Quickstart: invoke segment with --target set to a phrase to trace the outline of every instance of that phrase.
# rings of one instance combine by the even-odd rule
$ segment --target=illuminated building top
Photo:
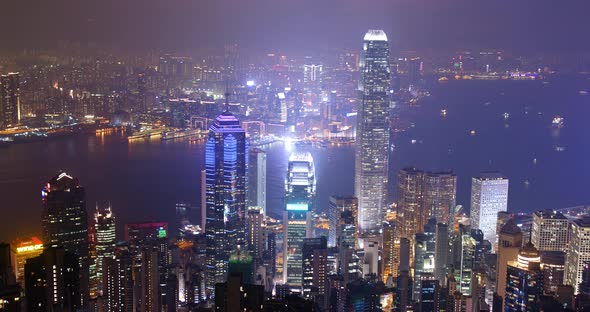
[[[377,30],[371,29],[366,33],[364,37],[364,41],[388,41],[386,33],[382,30]]]

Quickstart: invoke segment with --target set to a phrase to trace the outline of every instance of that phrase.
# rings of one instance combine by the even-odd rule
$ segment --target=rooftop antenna
[[[230,97],[229,88],[229,79],[230,78],[226,77],[226,90],[224,96],[225,94],[225,105],[224,112],[228,112],[229,114],[229,95]]]

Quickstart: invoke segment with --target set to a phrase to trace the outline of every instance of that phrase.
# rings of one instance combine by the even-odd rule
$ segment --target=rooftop
[[[388,41],[386,33],[382,30],[378,30],[370,29],[372,30],[368,30],[364,37],[364,41]]]

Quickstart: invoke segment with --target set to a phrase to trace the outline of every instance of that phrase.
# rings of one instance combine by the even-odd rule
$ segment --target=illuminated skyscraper
[[[329,219],[330,223],[329,226],[328,247],[335,247],[339,246],[340,238],[342,231],[349,224],[341,217],[346,213],[350,213],[355,221],[352,225],[356,224],[358,209],[358,201],[355,197],[349,196],[338,196],[334,195],[329,197]],[[351,247],[355,247],[353,244]]]
[[[321,65],[314,64],[310,64],[308,65],[304,65],[303,68],[304,83],[317,83],[322,81],[322,76],[323,66]]]
[[[452,252],[451,258],[452,258],[451,264],[455,279],[457,283],[456,290],[466,296],[472,296],[472,281],[475,258],[476,241],[471,236],[468,229],[461,226],[458,234],[454,237],[451,248]]]
[[[496,270],[497,274],[496,279],[496,291],[503,301],[506,291],[506,279],[508,262],[516,260],[521,247],[523,239],[523,235],[520,229],[515,223],[514,219],[509,219],[499,232],[499,240],[497,252],[497,259]]]
[[[20,96],[19,73],[9,73],[6,75],[0,75],[0,129],[17,125],[20,121],[21,108],[20,103]]]
[[[413,168],[404,168],[398,172],[398,184],[397,191],[398,195],[397,210],[398,232],[400,237],[404,237],[413,240],[416,233],[422,232],[426,219],[426,215],[423,208],[423,185],[424,172]]]
[[[246,247],[245,231],[246,227],[246,180],[248,157],[248,148],[244,131],[241,127],[237,118],[227,110],[216,118],[210,129],[205,149],[206,191],[206,209],[207,217],[206,221],[207,257],[206,263],[207,267],[207,287],[209,294],[213,295],[215,283],[221,283],[226,281],[230,251],[239,246]]]
[[[506,283],[505,307],[504,311],[508,312],[525,311],[538,311],[538,306],[541,294],[543,296],[543,273],[541,269],[541,259],[538,250],[529,242],[521,249],[518,255],[517,261],[508,261]]]
[[[531,240],[535,247],[540,251],[566,251],[568,242],[569,221],[564,215],[559,212],[553,211],[538,211],[533,214],[533,222],[532,227]]]
[[[283,282],[288,285],[295,291],[301,291],[303,270],[302,266],[303,260],[302,254],[303,242],[305,238],[310,238],[311,234],[311,211],[316,189],[315,170],[313,159],[310,153],[295,153],[290,156],[287,175],[285,183],[286,191],[286,209],[284,213],[283,232],[283,252],[284,256],[283,267]]]
[[[389,55],[389,48],[386,33],[382,30],[369,30],[364,37],[361,61],[361,78],[359,84],[359,90],[360,104],[357,117],[357,141],[355,167],[355,194],[359,202],[359,208],[358,223],[361,234],[373,232],[377,232],[381,229],[386,206],[389,159],[389,141],[390,137],[389,108],[390,103],[389,96],[390,78]]]
[[[473,228],[477,228],[482,230],[484,234],[484,239],[490,241],[492,246],[496,246],[497,239],[496,232],[498,212],[503,211],[507,211],[508,195],[508,190],[509,180],[501,174],[494,172],[486,172],[472,179],[471,194],[471,208],[470,212]]]
[[[328,275],[327,256],[327,242],[324,236],[319,238],[310,238],[304,239],[303,248],[303,280],[302,285],[304,298],[312,299],[321,306],[325,306],[327,302],[327,279]]]
[[[436,225],[433,218],[425,225],[423,233],[417,233],[414,242],[414,272],[413,279],[414,283],[413,292],[413,299],[419,301],[421,297],[421,281],[423,276],[429,276],[434,273],[435,263],[435,250],[436,252],[435,239]]]
[[[262,216],[266,215],[266,181],[267,167],[266,163],[267,155],[262,149],[255,148],[250,151],[248,173],[248,186],[247,190],[248,194],[248,206],[256,206],[262,208]]]
[[[42,223],[45,243],[52,247],[63,247],[66,252],[72,253],[77,256],[80,267],[79,273],[80,291],[85,307],[89,293],[89,271],[88,254],[89,248],[88,243],[88,228],[85,190],[79,183],[77,179],[63,172],[52,178],[45,186],[42,190],[42,200],[43,206]]]
[[[426,172],[424,176],[424,185],[423,189],[424,193],[423,200],[424,210],[427,216],[427,220],[430,218],[435,218],[437,223],[443,223],[448,225],[452,225],[454,211],[456,204],[457,178],[453,172]]]
[[[590,250],[588,250],[588,246],[590,246],[590,220],[584,219],[579,219],[572,222],[570,226],[570,242],[567,253],[565,272],[565,284],[573,286],[577,295],[579,292],[579,286],[582,281],[582,279],[584,268],[590,261]]]
[[[96,276],[94,276],[98,282],[98,295],[102,294],[103,289],[102,280],[103,272],[104,268],[103,264],[105,259],[113,257],[115,248],[116,238],[115,217],[110,206],[109,206],[102,210],[97,209],[94,215],[95,224],[94,225],[96,249]]]
[[[17,282],[24,288],[24,267],[27,260],[39,256],[43,251],[43,243],[37,237],[33,237],[26,240],[22,240],[18,239],[11,243],[11,250],[14,266],[14,271]]]

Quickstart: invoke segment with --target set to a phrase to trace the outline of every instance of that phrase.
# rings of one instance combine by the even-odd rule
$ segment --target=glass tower
[[[490,241],[492,246],[496,246],[497,240],[496,233],[498,214],[501,211],[507,211],[508,191],[509,179],[500,174],[495,172],[486,172],[472,179],[471,196],[471,208],[470,213],[472,221],[472,227],[481,229],[484,234],[484,239]]]
[[[302,266],[303,262],[302,250],[304,239],[311,237],[311,210],[316,188],[315,171],[313,159],[310,153],[295,153],[290,156],[287,175],[285,183],[286,193],[286,209],[284,213],[284,226],[283,251],[284,257],[283,282],[291,287],[293,291],[301,291],[303,270]]]
[[[227,110],[216,118],[210,129],[206,145],[205,167],[206,175],[206,242],[207,289],[212,297],[215,284],[225,282],[228,270],[228,262],[231,251],[238,246],[245,247],[246,189],[248,150],[245,133],[236,117]]]
[[[358,111],[356,160],[355,165],[355,194],[358,199],[359,205],[358,222],[361,234],[378,232],[381,228],[384,217],[387,192],[390,129],[389,120],[389,92],[390,82],[389,49],[386,33],[382,30],[369,30],[364,37],[362,55],[360,63],[361,71],[361,78],[359,84],[359,92],[360,104]]]

